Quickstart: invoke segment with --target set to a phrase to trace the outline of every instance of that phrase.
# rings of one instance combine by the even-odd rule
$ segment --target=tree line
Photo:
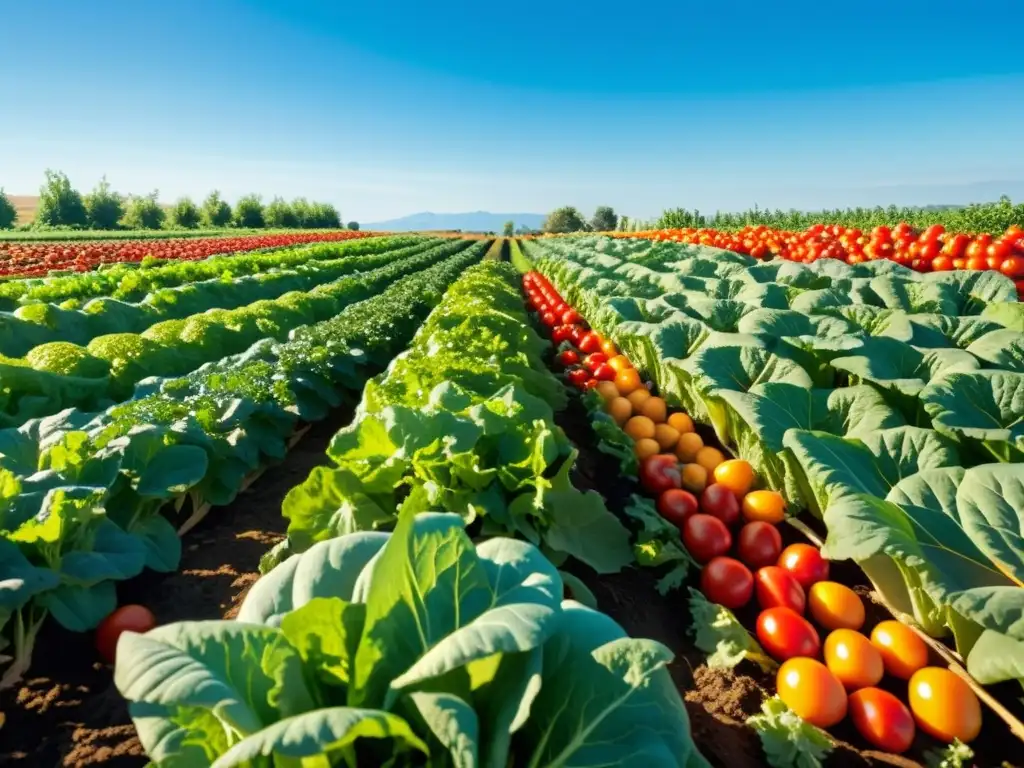
[[[192,229],[200,227],[219,228],[235,227],[249,229],[272,228],[338,228],[342,226],[340,214],[332,204],[298,198],[289,202],[277,196],[265,205],[259,195],[251,194],[241,198],[232,207],[215,189],[198,205],[188,197],[181,197],[168,209],[159,204],[157,191],[144,195],[124,196],[113,190],[104,177],[90,193],[83,195],[72,186],[66,174],[47,169],[44,183],[40,190],[39,202],[34,221],[24,228],[31,229],[61,228],[106,230],[127,229]],[[12,228],[16,225],[17,213],[12,202],[0,187],[0,229]],[[346,226],[350,229],[359,229],[358,223],[353,221]]]

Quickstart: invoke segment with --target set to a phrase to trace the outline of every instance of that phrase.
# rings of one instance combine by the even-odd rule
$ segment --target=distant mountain
[[[401,218],[371,223],[360,223],[361,229],[368,230],[404,232],[413,231],[458,230],[465,232],[500,232],[507,221],[513,221],[518,228],[540,229],[545,217],[543,214],[527,213],[494,213],[483,211],[462,213],[438,213],[426,212],[409,215]]]

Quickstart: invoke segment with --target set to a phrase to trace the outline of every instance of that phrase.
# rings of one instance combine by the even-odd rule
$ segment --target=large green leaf
[[[913,329],[912,339],[903,339],[919,348],[952,348],[967,349],[976,341],[992,331],[1001,329],[998,324],[988,320],[976,317],[951,316],[938,314],[917,314],[908,316]]]
[[[929,385],[920,395],[922,405],[931,418],[936,429],[967,442],[981,453],[1002,461],[1018,461],[1024,458],[1024,373],[996,371],[980,371],[965,373],[953,373]]]
[[[1007,329],[1001,329],[988,332],[969,345],[966,350],[977,357],[987,367],[1020,373],[1024,373],[1024,333]]]

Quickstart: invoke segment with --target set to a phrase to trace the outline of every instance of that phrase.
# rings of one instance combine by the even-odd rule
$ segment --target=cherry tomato
[[[582,319],[575,309],[569,308],[562,314],[561,321],[564,325],[571,326],[580,323]]]
[[[619,352],[614,342],[609,339],[601,341],[601,350],[609,359],[617,356]]]
[[[556,345],[571,339],[571,328],[566,325],[558,325],[553,329],[551,338],[553,343]]]
[[[568,371],[567,376],[569,382],[578,388],[583,388],[585,384],[590,378],[589,372],[582,368],[575,368]]]
[[[659,495],[656,506],[660,515],[681,530],[687,518],[698,512],[698,503],[696,497],[690,492],[677,488],[669,488]]]
[[[701,496],[700,503],[702,512],[713,515],[721,520],[728,526],[735,524],[740,518],[740,504],[734,492],[724,485],[716,482],[706,487]]]
[[[801,543],[794,543],[784,549],[779,558],[778,565],[784,568],[792,574],[806,591],[813,583],[827,579],[829,568],[828,563],[821,555],[819,550],[812,545]]]
[[[701,590],[709,600],[734,610],[740,608],[749,602],[753,593],[753,576],[747,567],[733,558],[719,556],[712,559],[701,570],[700,584]]]
[[[583,338],[590,332],[581,325],[574,325],[573,327],[571,340],[575,346],[579,347]]]
[[[567,349],[559,353],[558,354],[556,359],[559,364],[564,367],[569,367],[578,364],[580,359],[578,354],[575,350]]]
[[[684,545],[693,558],[702,564],[728,552],[732,544],[732,536],[725,524],[718,518],[705,514],[693,514],[684,522],[682,537]]]
[[[955,737],[965,744],[973,741],[979,733],[982,725],[982,714],[979,701],[967,683],[950,670],[936,667],[926,667],[914,673],[909,682],[908,701],[918,727],[943,742],[951,742]]]
[[[614,381],[617,375],[614,369],[606,363],[600,363],[593,372],[593,376],[600,381]]]
[[[591,378],[584,382],[584,389],[596,389],[600,382],[597,378]]]
[[[821,728],[828,728],[838,723],[845,717],[847,710],[847,695],[841,684],[823,664],[811,658],[791,658],[782,664],[777,674],[777,690],[780,697],[792,711],[811,724]]]
[[[863,603],[852,589],[836,582],[828,581],[821,581],[812,585],[808,593],[809,612],[816,622],[827,630],[834,630],[842,628],[858,630],[863,626],[865,619],[865,611]]]
[[[557,321],[555,314],[550,311],[544,311],[541,316],[541,320],[544,325],[548,327],[554,327]]]
[[[714,482],[724,486],[734,493],[737,499],[742,499],[748,492],[753,484],[755,478],[753,469],[747,461],[740,459],[731,459],[723,462],[714,469]]]
[[[880,653],[887,673],[904,680],[910,679],[913,674],[928,665],[928,650],[923,640],[914,633],[910,628],[895,620],[886,620],[877,624],[871,633],[870,640]]]
[[[607,362],[608,358],[605,354],[598,352],[589,354],[583,359],[583,364],[589,371],[594,372],[597,367]]]
[[[141,605],[129,604],[116,609],[103,620],[96,629],[95,638],[95,645],[101,657],[109,663],[114,663],[118,639],[123,632],[128,631],[143,633],[153,629],[156,625],[156,619],[153,613],[147,608]]]
[[[786,503],[782,495],[775,491],[765,490],[757,490],[749,493],[743,498],[742,511],[744,518],[749,521],[760,520],[776,524],[780,523],[785,519]]]
[[[651,493],[659,495],[669,489],[681,487],[681,475],[677,458],[672,454],[658,454],[648,458],[641,462],[639,475],[642,486]]]
[[[848,700],[849,714],[854,725],[863,737],[874,746],[887,752],[898,754],[905,752],[913,741],[916,729],[913,717],[909,709],[893,694],[878,688],[868,687],[850,693]]]
[[[827,636],[823,648],[823,654],[826,665],[840,681],[848,691],[877,685],[884,673],[884,666],[880,653],[863,634],[851,629],[836,629]]]
[[[804,614],[806,599],[804,590],[792,575],[784,569],[777,566],[766,566],[758,570],[755,575],[757,598],[762,610],[778,606],[787,607],[800,614]]]
[[[781,535],[775,526],[762,521],[749,522],[742,527],[737,537],[737,553],[740,559],[751,568],[758,569],[774,564],[778,559],[782,549],[782,539]]]
[[[816,657],[820,649],[820,640],[814,627],[798,613],[789,608],[779,606],[763,610],[758,616],[756,628],[757,636],[761,644],[769,654],[781,661],[799,656]]]
[[[583,335],[578,344],[579,349],[583,352],[587,354],[599,352],[601,348],[601,339],[595,332],[590,331]]]

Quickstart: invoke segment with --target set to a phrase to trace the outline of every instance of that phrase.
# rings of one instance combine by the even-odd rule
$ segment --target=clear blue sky
[[[811,208],[846,204],[952,202],[1007,192],[1024,198],[1024,2],[1017,0],[867,0],[857,3],[747,1],[612,3],[453,3],[197,0],[163,3],[140,0],[34,0],[7,4],[0,13],[0,58],[5,76],[0,87],[0,185],[15,194],[35,194],[46,166],[62,169],[85,191],[105,173],[117,190],[141,193],[159,187],[161,198],[200,197],[215,186],[231,199],[249,191],[331,200],[347,218],[371,221],[419,211],[545,211],[555,206],[611,204],[621,212],[646,218],[675,205],[731,210],[752,205]]]

